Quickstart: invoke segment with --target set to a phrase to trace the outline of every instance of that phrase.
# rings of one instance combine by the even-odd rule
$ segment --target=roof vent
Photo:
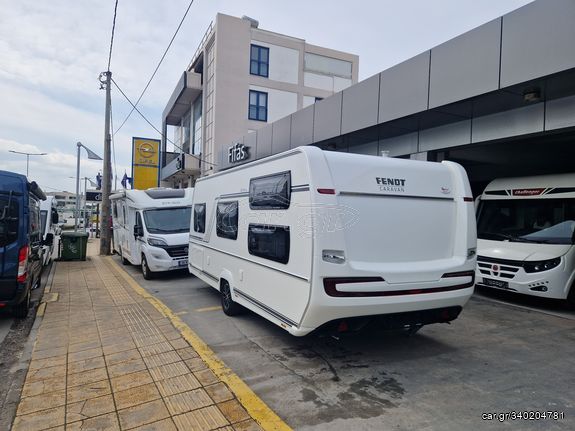
[[[249,21],[252,28],[258,28],[259,26],[259,21],[258,21],[255,19],[245,15],[241,17],[244,20]]]

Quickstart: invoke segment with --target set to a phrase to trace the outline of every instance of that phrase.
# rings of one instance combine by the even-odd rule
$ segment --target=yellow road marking
[[[186,311],[182,311],[175,313],[175,314],[179,316],[179,315],[183,315],[189,313]]]
[[[39,306],[37,310],[37,311],[36,315],[40,317],[44,316],[46,305],[45,301],[44,303],[43,301]]]
[[[202,312],[213,311],[217,311],[222,309],[221,306],[215,306],[211,307],[207,307],[203,308],[195,309],[196,312]]]
[[[292,429],[274,412],[230,369],[224,364],[199,336],[162,302],[142,288],[133,278],[110,257],[106,261],[113,266],[130,286],[140,295],[147,300],[179,330],[183,337],[196,351],[218,378],[227,385],[250,415],[264,430],[277,431],[287,431]]]

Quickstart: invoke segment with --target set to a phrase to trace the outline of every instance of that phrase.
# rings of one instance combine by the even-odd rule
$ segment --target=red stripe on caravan
[[[326,194],[335,195],[336,193],[335,189],[323,188],[319,188],[318,187],[317,192],[321,194]]]

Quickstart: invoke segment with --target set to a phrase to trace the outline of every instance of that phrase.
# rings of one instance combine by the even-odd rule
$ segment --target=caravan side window
[[[289,226],[278,226],[250,224],[248,232],[248,249],[250,254],[281,263],[287,264],[289,260],[290,246],[290,233]]]
[[[236,240],[238,233],[238,201],[232,201],[228,202],[218,203],[216,214],[216,233],[218,237]]]
[[[206,207],[205,202],[200,204],[194,204],[194,219],[193,228],[195,232],[201,233],[205,233],[205,229]]]
[[[250,209],[260,210],[269,209],[286,209],[290,207],[291,193],[291,171],[281,172],[281,173],[254,178],[250,179],[249,198]]]

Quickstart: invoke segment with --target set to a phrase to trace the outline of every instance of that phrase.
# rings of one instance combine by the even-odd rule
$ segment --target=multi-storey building
[[[241,18],[218,14],[206,33],[188,68],[184,72],[163,112],[162,170],[161,177],[163,185],[181,187],[191,185],[195,178],[216,171],[227,155],[227,148],[233,139],[256,130],[348,87],[357,82],[359,58],[355,55],[309,44],[305,40],[260,29],[257,21],[247,17]],[[273,149],[261,149],[271,154]]]

